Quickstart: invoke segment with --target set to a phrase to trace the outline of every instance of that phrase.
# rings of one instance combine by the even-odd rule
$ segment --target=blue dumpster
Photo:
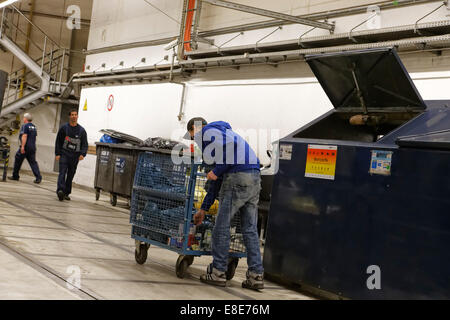
[[[264,256],[264,265],[267,277],[303,285],[320,293],[330,293],[335,297],[358,299],[450,299],[450,223],[450,101],[423,101],[394,48],[309,56],[307,61],[334,106],[333,110],[279,141],[279,170],[274,180]]]

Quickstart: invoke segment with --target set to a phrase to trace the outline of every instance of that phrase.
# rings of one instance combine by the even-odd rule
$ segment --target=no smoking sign
[[[108,99],[107,105],[107,109],[108,111],[112,111],[112,110],[114,106],[114,96],[112,95],[110,95]]]

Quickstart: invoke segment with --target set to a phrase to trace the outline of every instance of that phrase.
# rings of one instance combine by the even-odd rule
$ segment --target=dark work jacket
[[[29,122],[29,123],[22,125],[19,135],[19,146],[23,145],[22,144],[22,137],[25,133],[27,135],[27,139],[26,143],[25,148],[26,151],[35,152],[36,150],[36,143],[37,129],[33,123]]]
[[[86,158],[88,147],[87,134],[84,128],[77,124],[77,126],[73,127],[68,123],[63,125],[58,132],[55,145],[55,156],[78,157],[81,155]]]

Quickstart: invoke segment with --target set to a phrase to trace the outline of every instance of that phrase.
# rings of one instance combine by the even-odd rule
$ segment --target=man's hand
[[[207,179],[210,180],[216,181],[218,178],[214,173],[213,171],[210,171],[207,176]]]
[[[25,154],[25,150],[23,146],[21,149],[21,154]]]
[[[55,158],[57,162],[58,161],[60,160],[60,156],[56,156]]]
[[[199,225],[203,222],[206,212],[204,210],[200,209],[194,216],[194,223],[195,225]]]
[[[80,161],[84,160],[84,158],[81,154],[79,158]]]

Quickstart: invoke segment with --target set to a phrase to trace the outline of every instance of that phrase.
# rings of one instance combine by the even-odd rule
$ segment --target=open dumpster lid
[[[425,134],[412,136],[405,136],[397,138],[396,143],[398,145],[401,147],[408,147],[430,149],[450,149],[450,130],[442,130],[444,131],[433,132]]]
[[[347,52],[306,56],[306,60],[336,109],[345,111],[366,112],[381,112],[407,110],[425,110],[426,106],[394,48],[383,48],[373,50],[351,51]]]

